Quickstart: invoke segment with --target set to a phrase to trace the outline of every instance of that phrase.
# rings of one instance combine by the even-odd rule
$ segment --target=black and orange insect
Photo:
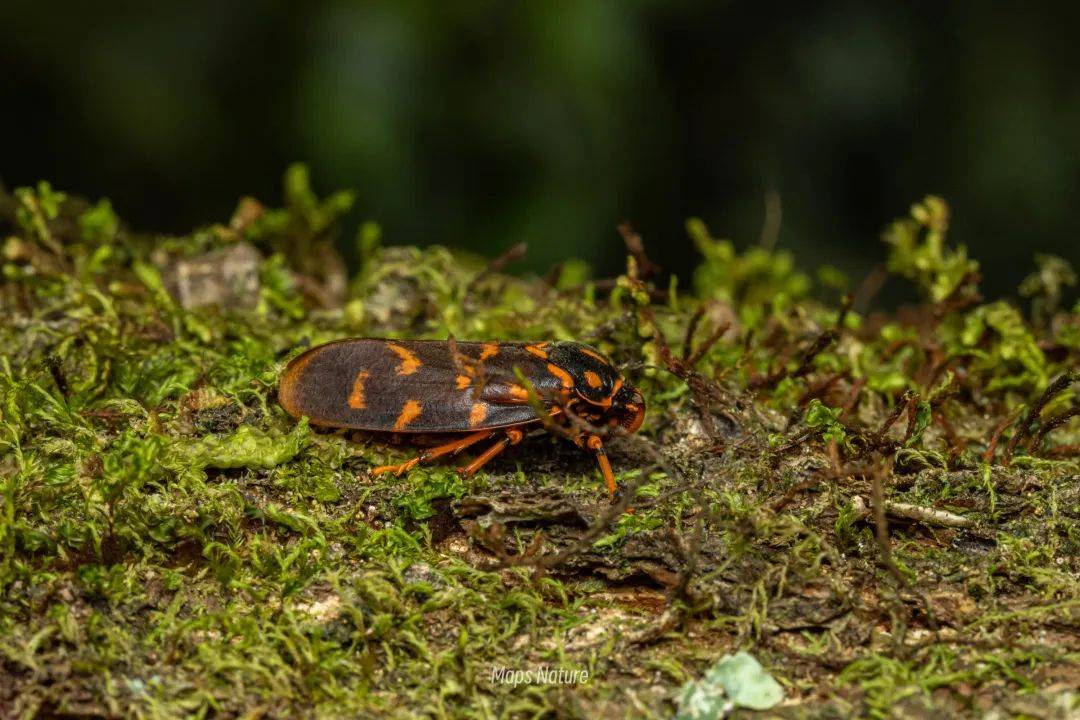
[[[313,425],[375,432],[457,436],[401,464],[376,467],[372,472],[401,474],[421,463],[459,452],[485,439],[494,438],[494,442],[459,471],[470,475],[509,446],[519,443],[531,429],[541,429],[544,419],[533,401],[537,399],[565,436],[594,453],[610,493],[616,490],[615,478],[597,429],[620,427],[631,433],[639,429],[646,411],[641,392],[627,383],[607,358],[589,346],[573,342],[533,343],[363,339],[348,339],[317,346],[292,359],[282,375],[278,395],[282,407],[293,417],[307,416]],[[529,382],[531,389],[519,380],[518,371]]]

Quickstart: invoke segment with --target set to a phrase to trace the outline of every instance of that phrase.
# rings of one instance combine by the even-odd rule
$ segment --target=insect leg
[[[413,458],[403,463],[376,467],[371,471],[372,475],[378,475],[389,472],[399,475],[410,470],[417,465],[448,454],[453,455],[474,444],[490,436],[493,431],[486,430],[473,433],[442,445],[425,450]]]
[[[600,437],[591,434],[586,441],[586,446],[595,453],[598,464],[610,495],[614,497],[617,487],[616,480],[609,460]]]
[[[509,446],[518,444],[524,436],[523,432],[519,429],[515,428],[510,428],[505,431],[505,435],[481,454],[468,464],[459,468],[459,472],[463,475],[468,476],[473,474],[485,464]]]

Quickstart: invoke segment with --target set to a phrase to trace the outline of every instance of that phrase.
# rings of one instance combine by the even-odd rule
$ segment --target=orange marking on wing
[[[593,388],[599,388],[602,383],[601,379],[598,374],[590,370],[585,372],[586,381],[589,386]]]
[[[564,388],[573,388],[573,380],[569,373],[552,363],[547,363],[547,370],[553,375],[559,379]]]
[[[534,344],[532,345],[526,345],[525,350],[531,354],[542,359],[547,359],[548,355],[544,348],[545,344]]]
[[[365,384],[370,375],[369,370],[361,370],[356,375],[348,400],[348,406],[354,409],[361,410],[366,408],[365,395]]]
[[[579,347],[580,351],[585,354],[605,364],[605,365],[609,365],[610,363],[607,358],[604,357],[598,353],[588,348],[584,347]]]
[[[306,367],[314,357],[314,353],[308,351],[293,359],[286,367],[280,379],[278,394],[279,403],[292,417],[298,417],[304,414],[299,407],[298,386]]]
[[[482,352],[479,357],[479,361],[482,362],[497,355],[499,351],[498,344],[493,342],[483,344]]]
[[[511,385],[507,388],[512,399],[524,402],[527,402],[529,397],[529,393],[527,389],[518,385]]]
[[[613,385],[611,393],[604,402],[595,403],[601,407],[607,408],[612,405],[614,396],[620,390],[624,383],[623,378],[617,378]]]
[[[410,399],[405,402],[399,415],[393,427],[394,431],[401,431],[410,423],[419,417],[422,411],[422,406],[419,401]]]
[[[613,401],[615,394],[620,390],[624,383],[623,378],[617,378],[614,384],[610,395],[605,399],[607,401],[595,403],[601,407],[610,407]]]
[[[467,388],[471,385],[471,378],[467,375],[458,375],[456,378],[456,386],[458,390],[463,390]]]
[[[475,427],[481,424],[486,418],[488,409],[486,403],[474,403],[471,408],[469,420],[471,427]]]
[[[418,357],[405,347],[388,342],[388,347],[399,356],[401,362],[397,369],[397,374],[403,376],[412,374],[416,372],[422,364]]]

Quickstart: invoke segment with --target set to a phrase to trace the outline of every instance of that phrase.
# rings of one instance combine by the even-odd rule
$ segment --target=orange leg
[[[597,461],[610,496],[614,497],[617,487],[616,480],[612,468],[605,451],[601,438],[597,436],[589,436],[586,442],[586,446],[595,453]]]
[[[522,431],[517,429],[512,428],[505,431],[506,435],[492,445],[480,455],[471,462],[466,465],[459,468],[459,472],[465,476],[469,476],[473,474],[489,461],[511,445],[515,445],[520,442],[524,435]]]
[[[420,463],[427,462],[445,455],[454,455],[468,447],[490,436],[493,431],[483,430],[424,451],[415,457],[403,463],[376,467],[371,472],[373,476],[391,472],[398,476],[410,470]]]

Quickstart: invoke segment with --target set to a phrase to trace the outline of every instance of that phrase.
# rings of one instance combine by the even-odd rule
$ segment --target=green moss
[[[946,235],[949,224],[949,209],[942,198],[928,195],[923,201],[912,206],[910,217],[895,221],[886,231],[885,240],[891,247],[888,260],[889,270],[912,280],[935,302],[941,302],[958,290],[965,279],[978,271],[978,263],[967,258],[966,250],[963,246],[952,248],[946,244]]]
[[[444,249],[382,246],[379,226],[365,222],[355,239],[353,274],[333,248],[352,193],[318,197],[303,166],[288,169],[280,209],[244,198],[230,220],[174,238],[133,233],[104,200],[90,204],[41,184],[0,197],[0,680],[0,709],[15,717],[84,716],[670,716],[681,686],[738,649],[748,649],[784,686],[792,713],[814,716],[969,713],[994,705],[1068,714],[1080,602],[1080,487],[1078,389],[1067,374],[1080,365],[1080,307],[1068,295],[1076,276],[1063,260],[1043,258],[1021,289],[1033,311],[976,296],[976,263],[947,241],[947,206],[930,197],[886,232],[890,267],[925,293],[924,306],[903,315],[868,318],[821,301],[847,285],[834,270],[803,271],[787,253],[714,239],[698,220],[687,227],[703,258],[689,293],[633,256],[622,277],[598,279],[572,258],[546,281],[485,271],[486,261]],[[369,475],[371,466],[406,457],[413,449],[297,423],[276,405],[276,385],[285,362],[306,346],[350,335],[476,339],[578,339],[607,351],[646,395],[649,413],[640,435],[607,443],[619,480],[633,491],[631,514],[612,514],[592,459],[561,439],[529,439],[468,480],[440,464],[399,477]],[[492,670],[535,668],[589,669],[590,682],[569,687],[493,682]],[[884,562],[872,515],[873,480],[881,476],[893,570]],[[681,348],[691,324],[694,332],[691,368]]]
[[[242,426],[228,436],[208,436],[197,440],[179,439],[172,444],[165,462],[166,466],[179,473],[192,470],[199,471],[208,468],[233,468],[270,469],[287,462],[297,456],[306,443],[309,429],[307,419],[302,419],[291,432],[284,436],[268,434],[252,426]]]

